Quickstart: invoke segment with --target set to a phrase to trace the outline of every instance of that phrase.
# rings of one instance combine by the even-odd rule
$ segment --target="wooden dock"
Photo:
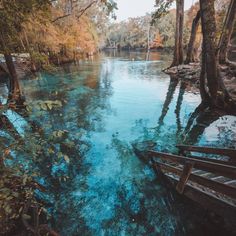
[[[208,147],[177,145],[179,151],[179,155],[175,155],[151,150],[135,150],[136,154],[143,159],[149,160],[158,175],[170,183],[173,188],[175,188],[178,193],[191,199],[198,203],[203,207],[212,211],[236,223],[236,150],[232,149],[224,149]],[[197,156],[196,153],[212,154],[217,155],[217,158],[212,158],[205,155]]]

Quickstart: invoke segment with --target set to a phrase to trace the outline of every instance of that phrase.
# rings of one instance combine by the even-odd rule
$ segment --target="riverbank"
[[[164,72],[170,75],[170,76],[178,78],[184,81],[187,81],[192,87],[192,91],[199,91],[200,81],[201,66],[200,63],[191,63],[187,65],[182,65],[165,69]],[[232,65],[219,65],[220,75],[223,80],[226,87],[233,100],[236,101],[236,67]]]
[[[30,76],[34,75],[34,73],[42,70],[48,72],[54,72],[56,68],[57,67],[62,66],[66,64],[73,63],[79,63],[82,59],[86,60],[87,59],[92,58],[99,52],[94,52],[96,53],[82,53],[72,56],[74,57],[64,56],[55,56],[55,55],[50,57],[46,55],[42,54],[41,56],[37,55],[37,59],[34,60],[34,64],[33,65],[29,54],[25,53],[16,54],[12,54],[16,72],[19,79],[22,79],[28,76]],[[4,58],[2,54],[0,54],[0,82],[4,80],[4,78],[8,76],[9,73]]]

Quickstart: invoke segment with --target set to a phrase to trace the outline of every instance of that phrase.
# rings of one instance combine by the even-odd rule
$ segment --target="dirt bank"
[[[201,70],[200,63],[191,63],[187,65],[182,65],[174,67],[169,68],[163,71],[173,77],[174,77],[178,78],[191,84],[192,86],[191,90],[194,92],[195,91],[199,91],[200,77]],[[228,91],[234,100],[235,102],[236,100],[236,67],[232,65],[229,66],[225,65],[221,65],[219,66],[220,72],[220,76],[221,76]]]

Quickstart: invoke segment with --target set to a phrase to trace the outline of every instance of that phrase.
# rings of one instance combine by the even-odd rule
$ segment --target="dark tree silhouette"
[[[168,91],[166,95],[165,102],[164,102],[161,115],[158,121],[158,125],[156,129],[157,131],[158,133],[161,127],[162,127],[165,116],[166,116],[169,109],[170,104],[173,98],[176,88],[178,84],[178,79],[174,78],[171,78],[170,81],[169,88],[168,86]]]
[[[210,107],[215,108],[226,110],[230,113],[235,114],[236,112],[236,108],[235,104],[231,98],[225,87],[222,79],[220,76],[218,66],[218,60],[216,54],[216,45],[215,41],[216,37],[216,26],[215,17],[214,0],[204,1],[206,0],[200,0],[201,21],[202,25],[203,39],[202,64],[201,78],[200,81],[201,85],[200,86],[203,102],[207,102]],[[207,82],[207,90],[206,87],[205,78]]]
[[[204,106],[200,105],[195,110],[191,115],[184,130],[182,134],[182,137],[183,143],[189,145],[193,145],[197,143],[199,139],[202,135],[207,127],[208,127],[215,121],[217,120],[222,116],[226,114],[221,112],[215,110],[215,111],[210,110],[212,109],[204,109]]]
[[[200,10],[199,10],[196,15],[194,19],[193,18],[191,33],[190,39],[189,41],[187,53],[186,57],[185,64],[188,64],[192,62],[196,62],[196,56],[194,50],[194,45],[196,38],[197,31],[200,23],[200,17],[201,15]]]
[[[236,0],[231,0],[225,19],[223,28],[221,36],[218,47],[219,49],[219,62],[220,64],[224,64],[227,62],[228,58],[227,53],[228,55],[228,48],[231,38],[233,31],[236,15]]]
[[[181,82],[180,89],[179,88],[179,93],[176,106],[175,112],[176,116],[177,129],[177,133],[178,135],[181,131],[182,127],[180,119],[180,113],[182,104],[185,91],[186,87],[186,83],[185,82]]]
[[[175,45],[173,63],[172,61],[171,67],[176,66],[177,66],[183,63],[183,36],[184,18],[184,0],[176,0],[176,24],[175,41]]]

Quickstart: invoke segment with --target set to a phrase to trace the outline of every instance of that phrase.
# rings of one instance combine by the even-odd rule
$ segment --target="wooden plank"
[[[197,183],[201,185],[211,189],[217,192],[221,193],[230,197],[236,199],[236,187],[228,185],[206,178],[199,176],[195,174],[191,173],[189,177],[189,180]],[[174,167],[168,164],[159,162],[155,160],[155,162],[160,168],[162,170],[173,173],[176,175],[180,176],[182,173],[182,169]]]
[[[207,177],[212,173],[207,172],[203,173],[199,175],[203,177]]]
[[[217,148],[209,147],[192,146],[184,145],[177,145],[175,146],[184,151],[186,151],[197,152],[211,154],[215,154],[220,155],[227,156],[233,159],[233,158],[236,159],[236,150],[234,149]]]
[[[184,195],[189,198],[198,203],[205,208],[211,210],[219,215],[224,216],[229,221],[233,224],[235,225],[236,210],[236,206],[232,203],[224,199],[219,198],[214,195],[214,194],[207,192],[204,191],[198,188],[191,185],[187,184],[184,191]],[[169,177],[175,184],[177,184],[177,180],[175,178]]]
[[[224,176],[217,176],[210,179],[214,180],[218,180],[224,178]]]
[[[176,187],[176,190],[181,194],[183,193],[185,186],[188,180],[192,170],[194,163],[190,162],[186,162],[184,166],[183,171],[181,175],[178,183]]]
[[[184,165],[187,162],[185,161],[189,161],[194,162],[194,167],[197,169],[199,169],[210,172],[220,175],[230,178],[235,179],[236,175],[236,167],[234,166],[218,164],[219,163],[213,163],[209,161],[205,161],[199,160],[195,158],[189,158],[175,155],[159,152],[151,151],[147,151],[147,154],[149,158],[155,157],[156,158],[160,158],[164,160],[167,160]]]
[[[223,183],[226,184],[228,185],[236,183],[236,180],[231,180]]]

